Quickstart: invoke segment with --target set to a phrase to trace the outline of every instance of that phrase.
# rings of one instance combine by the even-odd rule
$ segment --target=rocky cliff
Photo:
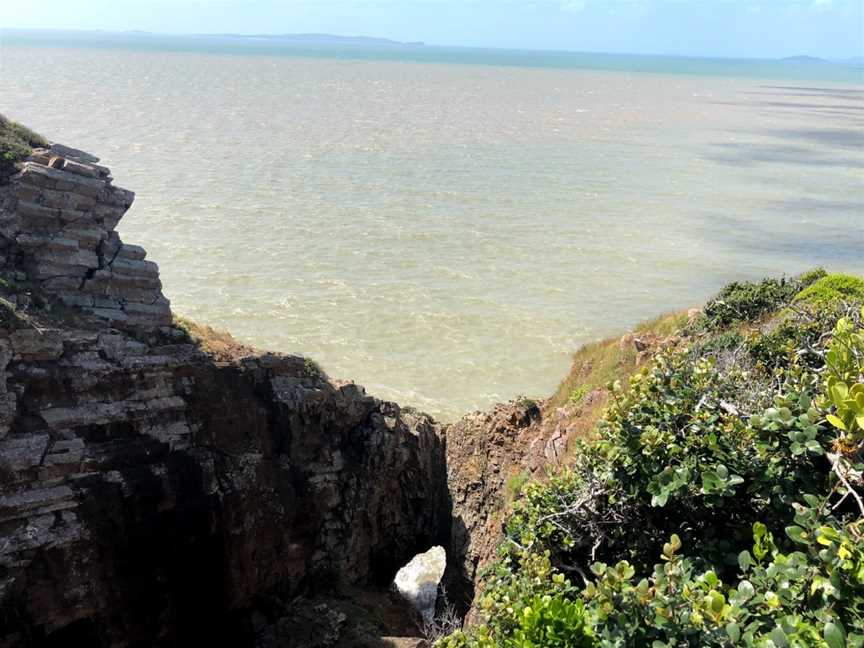
[[[60,302],[98,315],[115,327],[171,325],[171,313],[168,300],[162,295],[156,263],[145,260],[146,253],[141,247],[121,243],[114,228],[135,199],[133,193],[113,185],[109,169],[98,164],[98,158],[77,150],[55,144],[49,149],[36,149],[3,197],[0,225],[4,256],[3,274],[43,296],[56,297]]]
[[[135,196],[113,185],[109,170],[87,153],[55,145],[36,151],[0,193],[0,507],[0,646],[159,646],[192,645],[281,646],[352,645],[342,630],[351,624],[338,601],[353,591],[356,600],[378,596],[404,562],[435,543],[449,547],[451,516],[443,431],[426,416],[405,414],[396,404],[378,401],[356,384],[332,381],[303,357],[245,352],[215,355],[173,322],[169,304],[162,293],[157,268],[139,247],[123,243],[114,229]]]

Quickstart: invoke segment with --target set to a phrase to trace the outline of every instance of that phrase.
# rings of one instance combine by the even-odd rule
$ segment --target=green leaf
[[[787,526],[785,529],[786,535],[792,540],[797,543],[802,544],[809,544],[804,529],[799,526],[793,526]]]
[[[755,590],[753,586],[748,580],[743,580],[739,583],[738,588],[739,598],[743,601],[747,601],[755,595]]]
[[[669,495],[669,490],[664,490],[657,495],[652,496],[651,505],[655,507],[663,507],[666,505]]]
[[[802,496],[804,500],[809,506],[814,508],[820,506],[822,502],[820,498],[812,494],[805,493]]]
[[[788,646],[787,636],[783,630],[780,626],[775,626],[775,627],[770,634],[770,638],[777,647],[784,647]]]
[[[814,440],[810,440],[812,441],[807,441],[805,445],[807,449],[811,452],[815,454],[820,455],[824,454],[824,450],[819,442]]]
[[[740,633],[740,628],[737,623],[729,623],[726,627],[726,632],[730,639],[733,643],[737,643],[739,641],[741,632]]]
[[[724,596],[718,592],[712,592],[710,595],[711,600],[710,605],[710,609],[714,612],[718,614],[722,611],[724,606],[726,602]]]
[[[848,386],[845,383],[837,382],[830,387],[830,395],[835,404],[839,405],[847,398],[849,390]]]
[[[702,492],[705,494],[709,494],[721,486],[721,481],[718,475],[713,471],[704,471],[701,476],[702,480]]]
[[[830,621],[824,626],[823,637],[830,648],[846,648],[846,635],[843,626],[837,621]]]
[[[836,416],[832,414],[827,414],[826,418],[829,423],[835,427],[844,431],[848,430],[847,429],[845,423],[841,419]]]
[[[738,563],[740,568],[742,572],[747,572],[749,568],[753,563],[751,555],[748,551],[744,550],[738,556]]]

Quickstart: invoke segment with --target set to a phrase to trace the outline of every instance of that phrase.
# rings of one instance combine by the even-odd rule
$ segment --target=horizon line
[[[763,61],[782,62],[788,59],[812,59],[811,63],[822,63],[841,64],[864,59],[862,55],[856,55],[833,58],[827,58],[810,54],[793,54],[785,56],[767,57],[740,55],[736,56],[705,54],[676,54],[656,52],[609,51],[532,48],[528,47],[508,47],[477,45],[446,45],[419,41],[404,41],[382,36],[336,34],[324,32],[241,33],[229,32],[162,32],[134,29],[118,30],[97,28],[89,29],[54,27],[16,27],[0,26],[0,35],[4,32],[63,32],[77,34],[96,34],[135,35],[173,37],[224,37],[257,38],[316,37],[352,40],[379,41],[371,44],[391,44],[395,46],[408,47],[448,48],[481,50],[605,55],[612,56],[628,56],[661,57],[689,59],[707,59],[737,61]]]

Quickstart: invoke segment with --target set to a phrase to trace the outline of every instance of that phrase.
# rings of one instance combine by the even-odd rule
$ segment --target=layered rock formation
[[[386,585],[413,555],[435,544],[449,546],[450,514],[443,435],[432,421],[366,395],[360,386],[328,380],[313,363],[296,356],[252,353],[216,358],[172,322],[155,267],[140,248],[122,243],[113,229],[133,200],[131,192],[114,187],[108,170],[86,153],[55,145],[35,153],[9,185],[0,188],[0,317],[0,646],[163,646],[186,645],[278,646],[352,645],[339,635],[345,614],[307,597]]]
[[[99,158],[55,143],[50,149],[36,149],[1,202],[0,235],[3,245],[4,274],[31,286],[41,294],[57,296],[62,302],[97,314],[116,326],[158,326],[172,323],[169,302],[162,294],[156,263],[145,260],[146,253],[140,246],[122,244],[114,228],[135,199],[132,192],[113,186],[109,169],[97,164]]]

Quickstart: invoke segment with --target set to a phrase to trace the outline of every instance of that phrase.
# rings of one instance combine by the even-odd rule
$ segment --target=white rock
[[[443,577],[446,565],[446,553],[442,546],[435,546],[424,553],[418,554],[398,572],[394,580],[394,584],[398,592],[413,604],[427,622],[431,621],[434,616],[439,583]]]

